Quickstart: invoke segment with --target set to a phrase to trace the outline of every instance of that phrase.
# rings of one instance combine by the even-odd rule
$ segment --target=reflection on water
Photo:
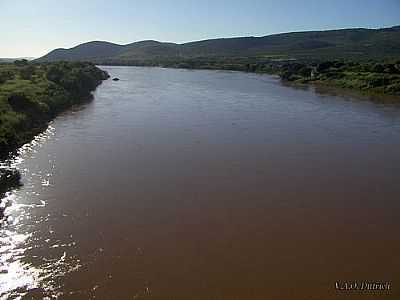
[[[23,168],[24,159],[33,159],[44,143],[55,136],[55,128],[50,124],[45,132],[36,136],[34,140],[20,148],[17,155],[12,159],[2,162],[2,166],[7,166],[17,168],[22,172],[24,187],[22,191],[17,190],[7,193],[2,201],[6,207],[5,218],[2,222],[0,233],[0,299],[20,299],[24,296],[44,297],[42,299],[53,299],[61,295],[59,279],[80,267],[79,261],[72,256],[67,256],[68,248],[75,246],[75,241],[67,244],[62,244],[55,240],[50,238],[44,240],[34,228],[35,224],[48,222],[50,216],[37,218],[34,212],[46,206],[46,202],[40,199],[40,187],[49,187],[52,174],[51,170],[55,168],[53,160],[49,160],[47,168],[42,164],[37,172]],[[46,247],[63,249],[62,254],[56,257],[31,257],[31,253],[36,249]],[[33,263],[36,259],[40,263]]]
[[[39,276],[39,272],[36,268],[22,262],[21,259],[24,256],[25,248],[24,244],[31,235],[29,234],[19,234],[15,231],[4,229],[1,233],[1,246],[0,250],[1,258],[1,286],[0,284],[2,299],[8,299],[17,296],[20,292],[25,292],[24,289],[32,289],[37,287]]]
[[[120,81],[107,80],[96,90],[94,101],[59,116],[44,134],[22,148],[15,159],[4,163],[16,166],[22,173],[23,187],[7,194],[7,221],[0,230],[0,299],[202,299],[329,299],[343,299],[333,287],[336,280],[375,280],[392,282],[393,290],[375,295],[379,299],[399,299],[398,274],[400,243],[398,239],[400,198],[400,110],[397,106],[379,105],[346,96],[316,93],[314,88],[297,89],[284,86],[274,77],[232,72],[175,70],[154,68],[106,67],[112,77],[119,77]],[[365,299],[354,292],[348,299]]]

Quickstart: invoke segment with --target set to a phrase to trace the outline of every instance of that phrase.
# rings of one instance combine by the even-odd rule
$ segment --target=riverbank
[[[1,222],[4,217],[4,212],[5,210],[9,204],[7,200],[3,197],[7,194],[6,193],[13,189],[18,187],[21,186],[20,180],[21,176],[19,172],[15,169],[0,168],[0,224],[2,223]]]
[[[235,58],[195,59],[175,61],[174,60],[164,61],[152,61],[122,62],[123,61],[101,62],[105,65],[155,66],[169,68],[196,69],[223,70],[238,71],[254,73],[277,75],[284,81],[305,84],[313,84],[322,85],[356,91],[364,95],[373,96],[388,96],[392,97],[392,102],[400,103],[400,60],[393,60],[382,62],[373,61],[369,62],[337,61],[295,60],[275,58]]]
[[[295,63],[284,64],[280,67],[279,74],[283,80],[300,83],[322,85],[358,91],[365,95],[375,96],[373,95],[393,96],[394,101],[400,102],[400,62],[392,63],[366,63],[362,64],[352,62],[327,61],[317,64]]]
[[[349,270],[349,277],[371,278],[376,274],[388,274],[387,278],[395,278],[400,257],[386,249],[399,249],[400,243],[395,234],[400,230],[400,218],[394,218],[400,197],[398,153],[400,146],[400,109],[396,106],[374,104],[354,98],[315,92],[314,88],[293,88],[278,82],[275,77],[239,72],[191,71],[173,69],[100,66],[119,82],[107,80],[96,90],[93,104],[58,117],[50,124],[54,133],[19,156],[18,168],[24,170],[22,178],[25,185],[9,197],[14,203],[6,212],[16,217],[15,224],[3,230],[3,256],[8,260],[0,269],[9,271],[3,277],[2,293],[6,297],[68,298],[125,299],[137,295],[162,299],[166,296],[189,300],[195,291],[198,298],[254,299],[255,293],[269,299],[293,299],[293,290],[283,294],[289,273],[293,282],[300,282],[299,298],[307,300],[313,287],[320,299],[329,299],[336,291],[326,287],[342,276],[343,270]],[[16,282],[14,274],[25,274],[26,264],[35,275],[29,286],[24,279]],[[359,254],[361,261],[376,261],[363,267],[354,259]],[[132,286],[125,278],[137,278]],[[343,245],[337,249],[339,232]],[[372,247],[374,251],[365,252],[365,247]],[[304,269],[310,270],[304,279]],[[295,246],[296,256],[291,255]]]
[[[0,64],[0,159],[6,159],[21,146],[30,141],[38,134],[47,128],[47,124],[61,112],[75,105],[91,99],[91,94],[102,81],[109,78],[108,74],[91,63],[75,62],[77,63],[65,62],[42,64],[34,64],[24,60],[9,64]],[[10,188],[18,185],[19,177],[15,170],[0,169],[0,195],[4,195]],[[4,208],[0,208],[0,217],[2,216]]]
[[[25,61],[18,61],[13,64],[0,64],[0,158],[4,158],[19,147],[28,142],[36,135],[45,129],[48,122],[59,113],[75,104],[78,104],[89,99],[91,94],[102,81],[108,78],[108,74],[90,63],[69,63],[65,62],[46,64],[31,64]]]

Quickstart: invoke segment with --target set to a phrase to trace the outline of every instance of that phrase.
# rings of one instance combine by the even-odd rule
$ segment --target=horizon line
[[[329,29],[318,29],[286,31],[262,35],[235,36],[223,37],[214,37],[188,41],[184,42],[180,42],[162,41],[154,39],[149,38],[149,39],[138,40],[128,43],[119,43],[107,40],[91,40],[79,43],[69,48],[54,48],[43,55],[38,57],[34,56],[12,57],[0,57],[0,59],[24,59],[33,60],[41,57],[55,50],[70,50],[77,47],[85,44],[99,42],[108,43],[123,47],[129,45],[136,43],[143,42],[148,42],[169,43],[179,45],[183,45],[198,42],[217,40],[227,39],[246,38],[261,38],[271,36],[286,34],[298,33],[315,32],[323,32],[343,30],[376,30],[389,29],[393,28],[400,27],[400,22],[399,24],[390,26],[378,27],[345,27]]]

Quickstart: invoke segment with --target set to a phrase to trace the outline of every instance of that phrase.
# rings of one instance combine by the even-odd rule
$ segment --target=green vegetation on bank
[[[400,60],[393,63],[378,63],[374,62],[368,63],[343,62],[339,61],[326,61],[318,63],[311,63],[311,64],[295,62],[283,64],[279,66],[279,74],[284,80],[302,83],[320,83],[332,86],[343,88],[358,90],[365,93],[374,94],[380,94],[396,96],[400,96]]]
[[[211,39],[180,44],[154,41],[141,41],[123,45],[100,41],[88,42],[69,49],[56,49],[36,61],[42,62],[61,61],[90,61],[100,64],[127,64],[132,65],[141,63],[178,61],[210,59],[255,58],[259,59],[272,58],[289,58],[299,60],[311,58],[321,60],[344,59],[354,61],[380,60],[396,58],[400,57],[400,26],[390,27],[391,28],[372,29],[358,28],[334,30],[297,32],[269,35],[261,37],[246,37]]]
[[[0,64],[0,159],[6,158],[8,154],[29,141],[37,134],[44,130],[47,126],[48,121],[55,117],[58,113],[78,103],[90,99],[91,93],[101,82],[109,77],[107,73],[101,70],[91,63],[77,62],[63,62],[42,64],[30,63],[25,60],[20,60],[10,64]],[[7,204],[1,200],[6,192],[20,185],[20,173],[16,170],[1,167],[0,172],[0,221],[4,216],[4,211]]]
[[[108,74],[91,63],[77,62],[64,62],[40,64],[30,63],[24,59],[11,64],[0,64],[0,157],[4,157],[9,153],[30,140],[47,126],[47,122],[53,118],[60,112],[89,98],[92,92],[104,79],[108,78]]]
[[[41,62],[64,61],[90,61],[94,63],[107,65],[152,66],[175,68],[232,70],[239,71],[278,74],[285,80],[304,83],[309,82],[320,83],[337,87],[353,89],[366,93],[392,95],[399,96],[399,78],[398,67],[400,60],[400,25],[388,28],[374,29],[356,28],[335,30],[296,32],[277,34],[260,37],[246,37],[213,39],[180,44],[154,41],[140,41],[125,45],[121,45],[100,41],[88,42],[69,49],[56,49],[35,61]]]
[[[394,100],[400,102],[400,59],[387,60],[386,62],[381,62],[372,60],[365,62],[357,62],[346,60],[330,60],[324,61],[312,59],[295,60],[277,56],[260,59],[256,58],[243,57],[237,58],[220,58],[173,60],[164,61],[158,60],[144,62],[136,61],[133,65],[142,66],[154,66],[172,68],[228,70],[272,74],[279,75],[282,80],[300,83],[314,83],[343,88],[351,89],[370,94],[395,96]]]

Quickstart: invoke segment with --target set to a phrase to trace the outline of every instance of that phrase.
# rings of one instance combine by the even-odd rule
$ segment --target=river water
[[[106,80],[95,92],[93,101],[64,113],[51,123],[48,130],[32,143],[24,147],[12,162],[21,170],[24,186],[8,195],[11,205],[7,210],[9,221],[0,228],[0,299],[297,299],[400,299],[400,107],[380,104],[309,88],[286,87],[272,76],[220,71],[199,71],[129,67],[101,67],[121,81]],[[384,291],[339,291],[334,287],[337,281],[391,282],[391,289]]]

